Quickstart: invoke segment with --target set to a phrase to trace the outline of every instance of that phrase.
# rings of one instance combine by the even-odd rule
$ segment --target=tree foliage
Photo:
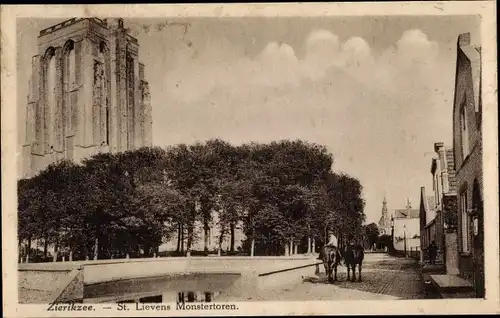
[[[367,233],[362,226],[365,219],[361,185],[358,180],[345,174],[332,173],[333,156],[322,146],[301,141],[282,141],[265,144],[251,143],[238,146],[217,139],[189,145],[181,144],[166,148],[146,148],[120,153],[101,153],[84,160],[80,165],[65,160],[51,165],[34,177],[18,181],[19,211],[19,242],[41,241],[55,248],[54,260],[66,254],[72,259],[149,256],[155,253],[162,242],[176,238],[178,252],[190,252],[196,239],[195,225],[200,222],[204,228],[205,246],[207,251],[206,235],[210,222],[216,222],[219,229],[219,246],[225,238],[230,237],[233,252],[235,230],[238,224],[242,225],[247,238],[245,245],[249,248],[255,244],[256,253],[278,255],[283,254],[289,243],[300,244],[307,238],[323,242],[329,232],[335,232],[343,241],[362,238]]]

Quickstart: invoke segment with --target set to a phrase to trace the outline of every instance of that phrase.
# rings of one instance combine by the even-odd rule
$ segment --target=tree
[[[31,247],[31,241],[34,239],[43,237],[43,223],[39,223],[40,212],[43,205],[43,200],[40,189],[37,185],[39,182],[39,178],[32,178],[30,179],[22,179],[18,181],[18,246],[21,248],[23,242],[27,240],[26,253],[26,261],[29,262]]]
[[[178,238],[182,243],[182,248],[184,243],[184,227],[187,231],[187,245],[186,247],[188,255],[191,253],[191,249],[194,238],[194,225],[199,216],[197,207],[200,197],[205,194],[203,184],[198,184],[202,175],[202,168],[193,148],[199,147],[199,144],[195,147],[190,147],[184,144],[181,144],[167,148],[165,176],[168,180],[173,188],[185,198],[185,209],[184,213],[180,214],[176,220],[178,223]]]
[[[365,219],[361,185],[358,180],[345,174],[336,174],[331,171],[333,157],[323,146],[301,141],[282,141],[265,144],[253,143],[235,146],[218,139],[190,145],[181,144],[164,149],[155,147],[117,153],[100,153],[84,160],[81,165],[64,161],[52,165],[33,178],[19,181],[19,243],[27,242],[29,252],[31,240],[42,238],[46,244],[56,245],[55,261],[60,253],[69,253],[69,258],[94,258],[151,255],[157,252],[160,244],[173,236],[177,235],[177,252],[183,252],[185,242],[188,256],[197,237],[194,228],[196,222],[202,222],[204,229],[204,249],[206,253],[209,224],[213,219],[214,211],[218,212],[217,223],[220,229],[219,252],[223,240],[229,235],[231,239],[230,250],[234,252],[235,228],[241,222],[247,237],[245,244],[251,253],[279,255],[286,249],[292,252],[306,240],[308,253],[314,240],[325,241],[328,230],[336,232],[343,244],[348,238],[364,236],[362,225]]]
[[[366,236],[367,242],[370,247],[377,242],[379,234],[378,226],[374,223],[367,224],[369,225],[364,226],[364,232]]]
[[[378,239],[377,245],[388,248],[389,252],[393,252],[394,250],[394,245],[392,239],[393,238],[389,235],[381,235]]]

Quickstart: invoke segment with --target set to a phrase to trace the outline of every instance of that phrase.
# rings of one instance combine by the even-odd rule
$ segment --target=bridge
[[[123,259],[67,262],[19,264],[19,298],[21,303],[46,303],[55,301],[62,302],[111,302],[137,300],[146,297],[162,295],[162,301],[175,301],[179,292],[195,291],[199,292],[212,291],[217,293],[217,300],[236,298],[241,300],[254,297],[268,290],[281,289],[300,282],[306,277],[317,274],[321,263],[312,256],[271,257],[212,257],[175,257],[132,259]]]

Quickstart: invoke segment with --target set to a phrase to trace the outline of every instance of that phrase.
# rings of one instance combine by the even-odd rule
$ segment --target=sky
[[[457,37],[461,33],[470,32],[474,42],[478,43],[480,19],[473,16],[375,16],[347,17],[336,16],[321,18],[228,18],[152,19],[124,19],[125,25],[140,42],[139,58],[145,65],[145,75],[150,84],[151,100],[153,111],[153,145],[162,146],[219,138],[238,144],[252,141],[263,142],[284,139],[300,139],[324,145],[334,156],[333,171],[346,173],[359,179],[363,187],[367,222],[378,222],[381,215],[382,201],[385,195],[389,211],[405,207],[408,198],[414,208],[418,208],[421,186],[432,189],[430,168],[434,142],[452,143],[452,116]],[[30,58],[37,53],[36,40],[39,30],[63,21],[51,19],[17,19],[17,96],[19,147],[24,143],[26,98],[30,73]]]

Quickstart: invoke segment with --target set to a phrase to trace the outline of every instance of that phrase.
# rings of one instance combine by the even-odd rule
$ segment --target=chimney
[[[444,147],[444,143],[442,142],[438,142],[434,143],[434,151],[437,153],[439,153],[441,149],[442,150]]]
[[[470,33],[462,33],[464,34],[460,34],[458,38],[457,45],[460,47],[466,46],[470,45]]]

